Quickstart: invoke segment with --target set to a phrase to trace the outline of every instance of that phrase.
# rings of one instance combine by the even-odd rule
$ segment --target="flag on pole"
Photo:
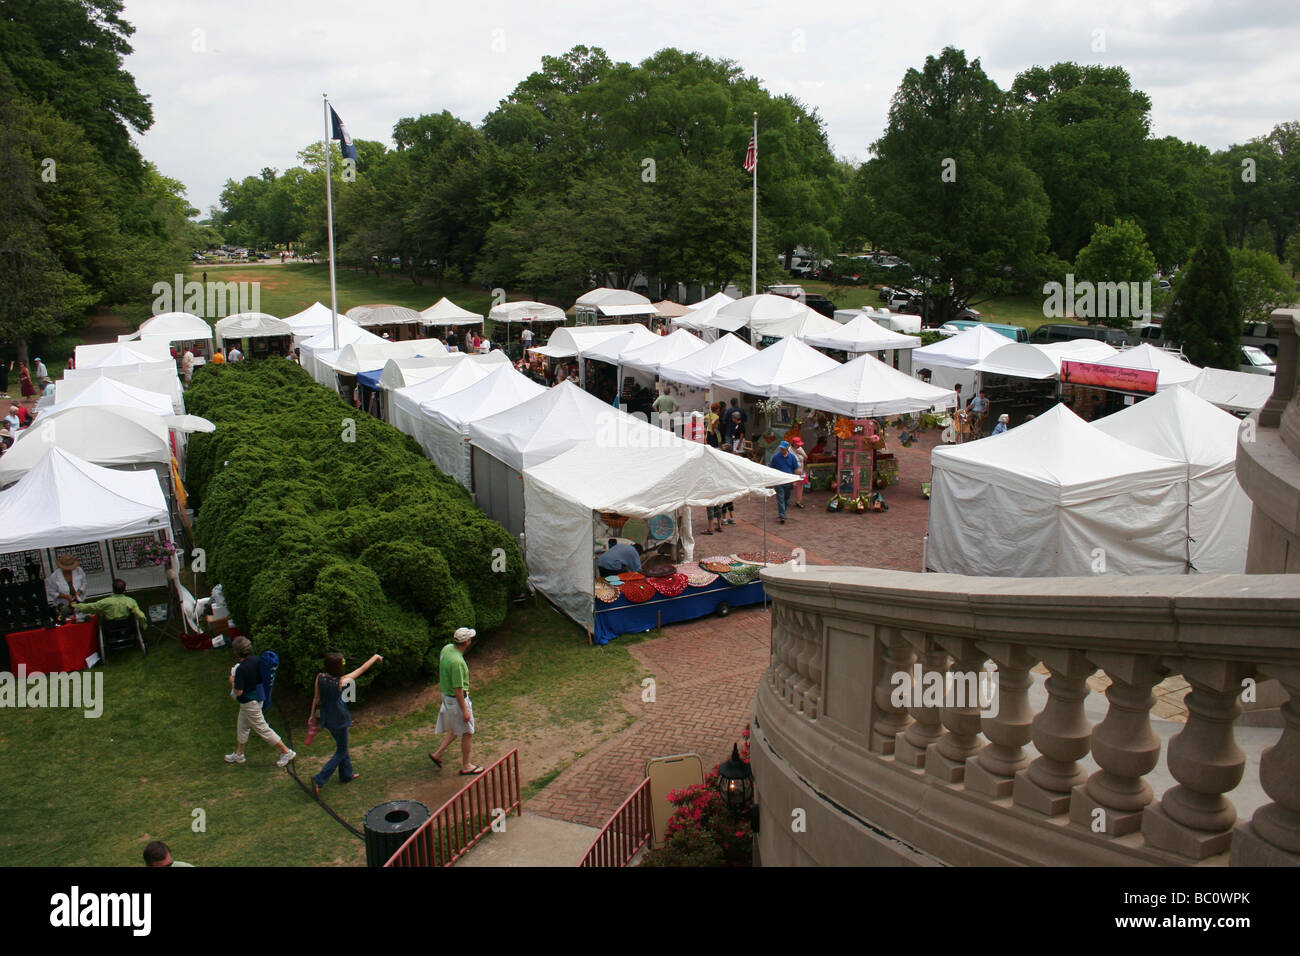
[[[332,132],[331,139],[339,141],[342,155],[345,159],[358,160],[358,152],[345,126],[335,110],[329,106],[332,125]]]
[[[751,137],[747,149],[743,166],[746,173],[754,173],[757,163],[757,150],[756,137]]]

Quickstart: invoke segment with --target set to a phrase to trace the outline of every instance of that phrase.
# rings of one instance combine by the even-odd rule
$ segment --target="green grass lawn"
[[[1043,314],[1043,296],[1030,294],[997,298],[974,304],[973,308],[982,314],[984,321],[1018,325],[1024,327],[1031,333],[1044,323],[1068,324],[1087,324],[1068,319],[1049,318]],[[863,285],[840,285],[814,280],[799,280],[805,291],[819,293],[827,296],[835,302],[837,308],[856,309],[863,306],[882,307],[878,292],[879,287]]]
[[[255,736],[248,741],[246,765],[226,765],[221,756],[233,750],[237,707],[228,695],[229,648],[189,653],[169,638],[144,658],[137,653],[115,652],[103,672],[103,714],[88,720],[80,710],[0,709],[0,765],[6,772],[0,795],[0,864],[56,866],[139,865],[144,844],[158,838],[168,843],[176,859],[207,866],[261,864],[290,866],[363,863],[363,844],[334,821],[274,762],[278,752]],[[484,641],[483,652],[502,644],[495,680],[473,684],[474,706],[485,728],[475,741],[475,758],[501,756],[508,733],[516,740],[532,726],[586,726],[613,732],[626,725],[627,715],[616,702],[641,676],[625,642],[597,649],[589,647],[584,633],[541,599],[531,599]],[[360,829],[365,813],[375,805],[409,794],[433,773],[426,754],[435,741],[436,704],[381,719],[370,716],[384,701],[383,692],[363,692],[353,708],[352,755],[361,779],[345,787],[332,780],[322,795],[344,819]],[[307,781],[333,750],[327,733],[307,749],[302,745],[308,700],[278,689],[298,752],[297,773]],[[284,735],[285,721],[273,705],[268,722]],[[554,779],[553,768],[525,787]],[[473,680],[477,652],[469,660]]]

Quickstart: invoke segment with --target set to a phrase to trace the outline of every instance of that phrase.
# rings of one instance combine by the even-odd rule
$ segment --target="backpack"
[[[263,651],[259,658],[259,670],[260,682],[258,686],[258,693],[262,700],[265,708],[271,704],[274,683],[279,664],[278,655],[273,651]]]

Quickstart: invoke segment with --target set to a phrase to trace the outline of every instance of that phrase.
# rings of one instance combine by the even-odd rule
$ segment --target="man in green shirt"
[[[113,594],[98,601],[74,604],[74,609],[79,612],[97,614],[109,621],[117,621],[126,619],[133,615],[141,621],[145,620],[146,616],[134,599],[126,595],[126,582],[116,578],[113,583]]]
[[[439,660],[440,688],[443,696],[435,731],[446,736],[436,751],[429,754],[431,760],[440,768],[442,754],[456,737],[461,737],[462,765],[460,775],[475,775],[483,772],[484,768],[473,764],[470,758],[475,724],[469,693],[468,669],[463,655],[469,648],[477,632],[469,628],[459,628],[454,634],[452,642],[443,647]]]

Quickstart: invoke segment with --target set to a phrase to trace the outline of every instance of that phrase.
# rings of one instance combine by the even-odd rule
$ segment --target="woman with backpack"
[[[384,659],[376,653],[360,667],[345,674],[345,657],[339,652],[329,652],[324,659],[324,671],[317,674],[314,684],[314,692],[309,725],[320,708],[320,725],[330,732],[336,743],[336,751],[318,774],[312,778],[313,793],[319,796],[320,789],[332,776],[336,768],[340,770],[340,781],[346,784],[360,776],[353,771],[350,757],[348,735],[351,719],[345,700],[344,686],[366,673],[374,664]]]

